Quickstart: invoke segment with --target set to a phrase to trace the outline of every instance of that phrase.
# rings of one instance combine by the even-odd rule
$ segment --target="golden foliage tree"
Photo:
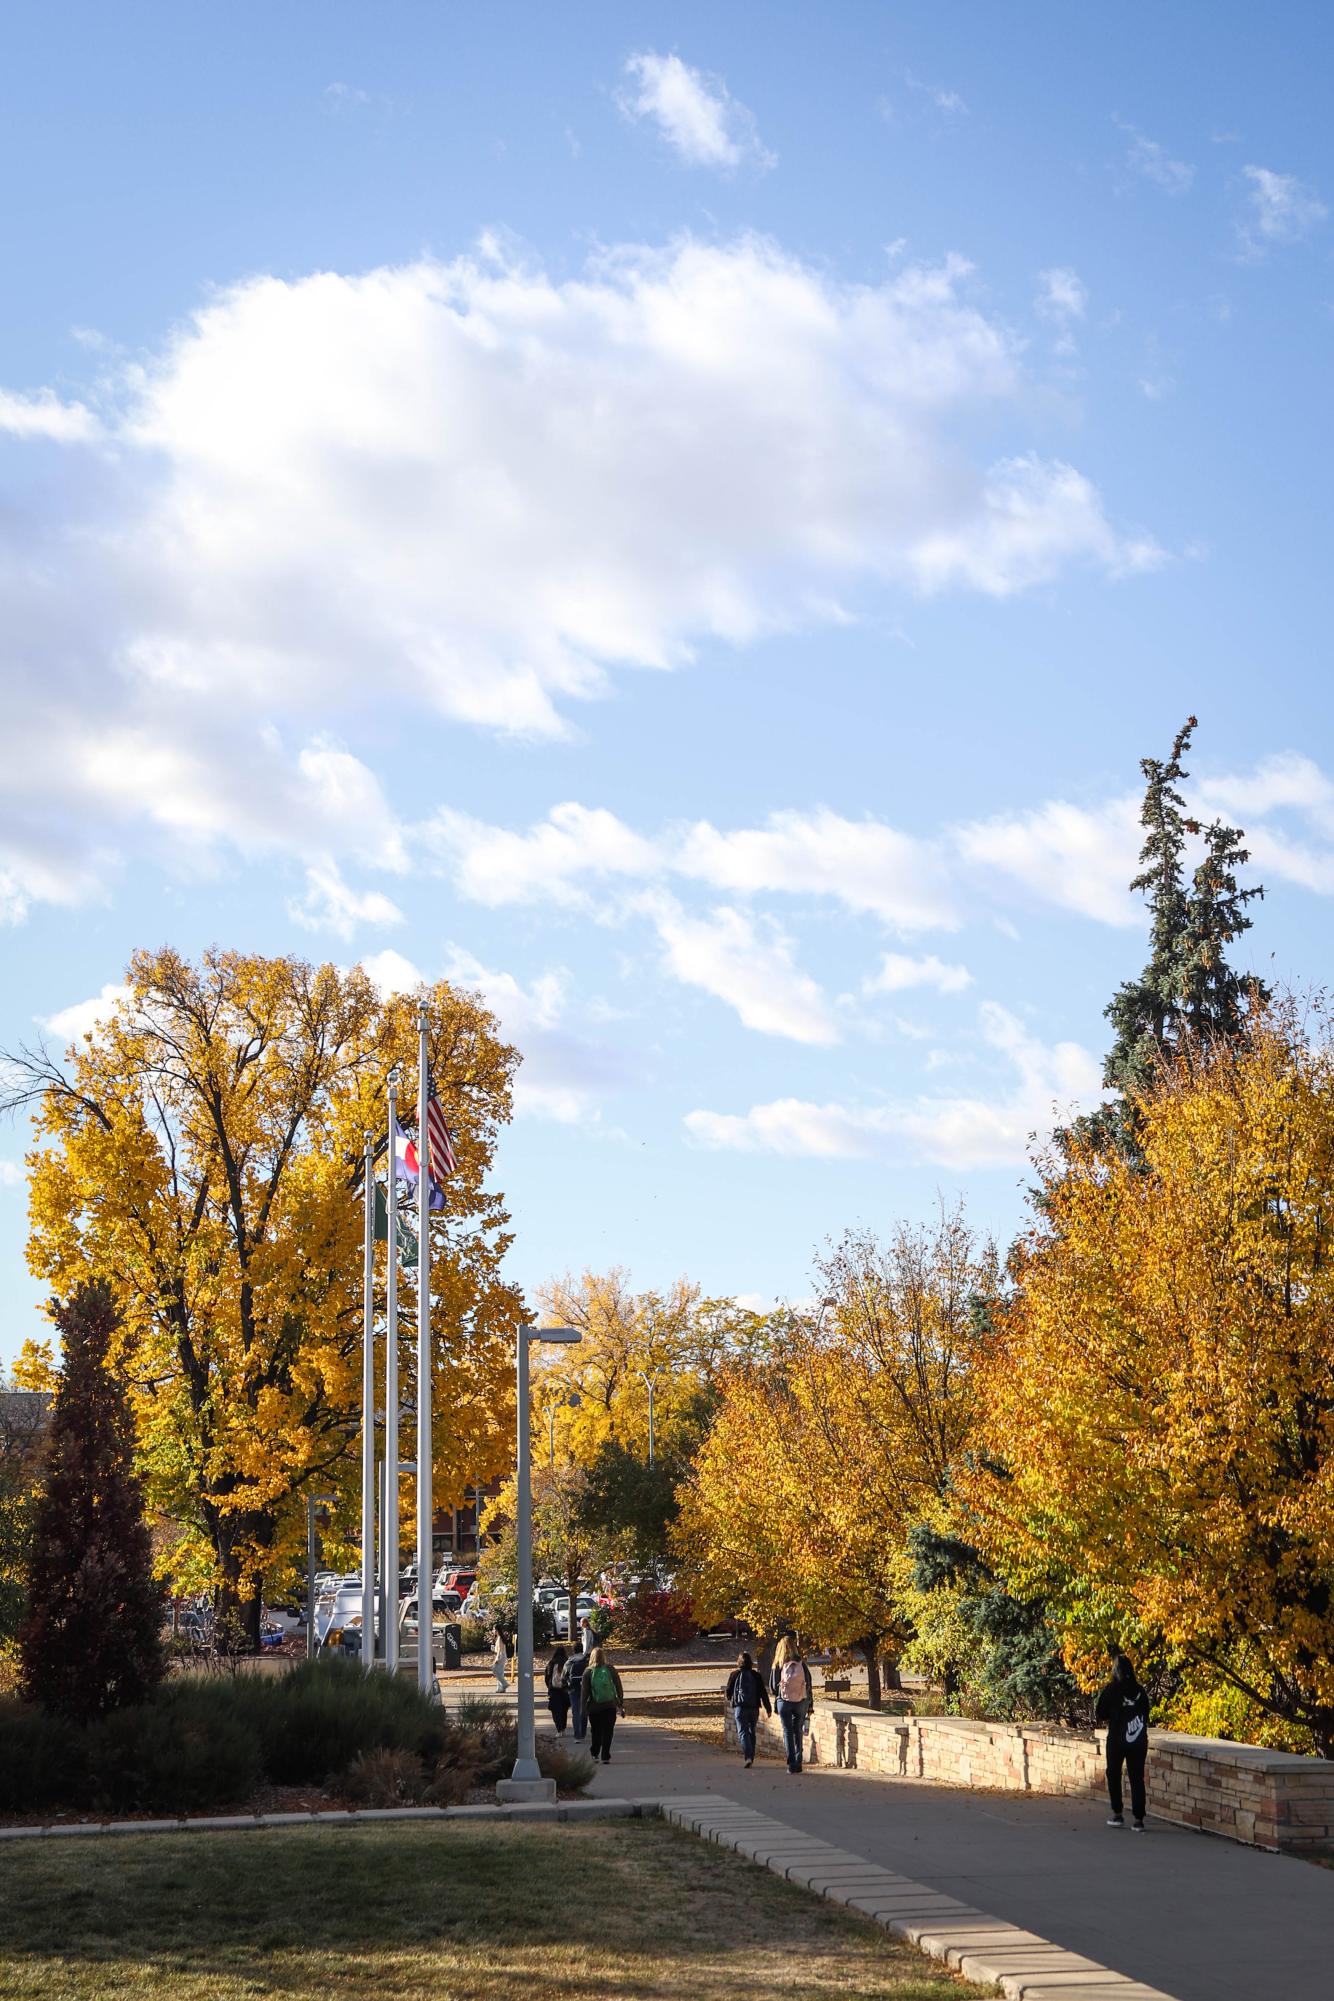
[[[1013,1581],[1050,1594],[1068,1622],[1068,1656],[1091,1672],[1109,1640],[1160,1644],[1197,1679],[1231,1684],[1264,1716],[1304,1729],[1324,1755],[1334,1754],[1334,1448],[1334,1045],[1323,1021],[1312,1035],[1291,1009],[1262,1015],[1243,1041],[1188,1045],[1136,1105],[1142,1163],[1076,1146],[1050,1169],[1041,1211],[1014,1258],[1014,1291],[984,1371],[983,1457],[966,1482],[987,1549]]]
[[[794,1316],[769,1360],[723,1373],[720,1408],[683,1491],[677,1540],[694,1590],[709,1612],[738,1611],[763,1632],[791,1623],[821,1642],[860,1652],[866,1660],[872,1704],[880,1704],[879,1659],[897,1653],[906,1635],[897,1551],[912,1524],[939,1495],[968,1434],[973,1407],[974,1301],[994,1289],[997,1263],[989,1244],[980,1245],[957,1208],[927,1231],[901,1227],[883,1244],[868,1232],[850,1233],[816,1269],[834,1312],[815,1321]]]
[[[697,1426],[700,1400],[709,1393],[720,1363],[764,1341],[766,1321],[731,1300],[704,1299],[700,1288],[682,1277],[664,1292],[634,1292],[625,1271],[617,1269],[555,1280],[542,1289],[539,1297],[550,1321],[579,1328],[581,1342],[562,1350],[536,1351],[533,1381],[534,1449],[545,1463],[553,1436],[557,1458],[585,1463],[610,1438],[637,1452],[646,1453],[648,1433],[648,1378],[654,1380],[654,1421],[658,1449],[668,1450],[679,1433]]]
[[[367,1129],[379,1133],[390,1066],[413,1074],[416,996],[381,1002],[363,972],[212,950],[196,965],[165,949],[134,956],[121,1002],[59,1063],[42,1051],[25,1053],[11,1101],[32,1106],[30,1267],[62,1297],[89,1278],[110,1283],[123,1323],[114,1360],[132,1395],[145,1485],[153,1508],[180,1530],[170,1564],[179,1582],[214,1582],[255,1618],[264,1575],[289,1563],[300,1533],[301,1495],[312,1486],[347,1493],[343,1520],[355,1519],[360,1392],[362,1211],[349,1179]],[[447,1211],[433,1223],[437,1498],[455,1498],[465,1480],[499,1470],[508,1456],[507,1419],[512,1406],[511,1336],[521,1302],[499,1274],[508,1239],[503,1198],[485,1185],[517,1060],[478,1001],[442,983],[427,990],[433,1075],[455,1137],[459,1171],[449,1179]],[[400,1382],[409,1401],[415,1393],[406,1338]]]

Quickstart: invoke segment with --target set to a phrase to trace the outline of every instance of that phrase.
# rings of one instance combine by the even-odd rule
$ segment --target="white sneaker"
[[[1119,1828],[1124,1826],[1124,1819],[1122,1815],[1111,1815],[1106,1824],[1110,1827],[1114,1827]]]

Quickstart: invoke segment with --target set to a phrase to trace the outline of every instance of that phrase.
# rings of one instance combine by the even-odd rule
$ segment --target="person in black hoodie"
[[[771,1700],[763,1678],[755,1668],[749,1652],[742,1652],[726,1687],[725,1700],[734,1712],[739,1742],[746,1768],[752,1767],[756,1754],[756,1735],[759,1710],[762,1705],[766,1713],[772,1714]]]
[[[1133,1831],[1144,1831],[1146,1804],[1145,1770],[1148,1744],[1147,1732],[1149,1709],[1147,1693],[1139,1683],[1131,1660],[1119,1650],[1115,1650],[1111,1679],[1096,1701],[1095,1720],[1106,1727],[1106,1772],[1110,1807],[1109,1826],[1124,1826],[1121,1770],[1123,1763],[1129,1779]]]

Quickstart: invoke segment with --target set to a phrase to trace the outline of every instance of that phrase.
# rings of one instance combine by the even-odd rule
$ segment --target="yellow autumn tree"
[[[571,1459],[585,1465],[608,1439],[642,1455],[647,1452],[650,1381],[652,1385],[656,1450],[667,1453],[683,1428],[694,1438],[701,1398],[709,1395],[717,1369],[726,1358],[750,1351],[765,1338],[766,1321],[733,1301],[704,1297],[699,1286],[682,1277],[663,1292],[635,1292],[624,1269],[606,1271],[550,1281],[539,1294],[548,1322],[578,1327],[582,1338],[577,1346],[535,1350],[533,1383],[534,1453],[545,1464],[553,1444],[556,1463]]]
[[[1014,1259],[1014,1289],[979,1381],[985,1399],[978,1459],[963,1485],[986,1551],[1016,1586],[1047,1595],[1067,1624],[1067,1657],[1092,1678],[1113,1639],[1160,1648],[1200,1686],[1231,1686],[1259,1718],[1304,1731],[1323,1755],[1334,1755],[1334,1172],[1334,1042],[1323,1018],[1300,1020],[1291,1006],[1261,1014],[1243,1041],[1187,1046],[1136,1104],[1142,1160],[1074,1143],[1048,1167],[1040,1211]]]
[[[302,1534],[303,1494],[315,1487],[344,1497],[334,1520],[357,1520],[362,1298],[362,1207],[350,1183],[366,1131],[381,1131],[389,1069],[414,1074],[416,996],[382,1002],[363,972],[212,950],[196,965],[168,949],[134,956],[121,1000],[60,1062],[42,1050],[23,1053],[10,1101],[32,1108],[30,1268],[62,1298],[89,1277],[110,1282],[124,1323],[116,1362],[132,1395],[148,1499],[176,1534],[168,1562],[178,1581],[213,1582],[254,1621],[265,1574],[287,1566]],[[486,1182],[518,1059],[479,1002],[443,983],[421,991],[430,1008],[432,1073],[455,1137],[458,1171],[449,1178],[447,1211],[432,1224],[436,1500],[455,1500],[465,1481],[498,1471],[508,1460],[513,1331],[521,1302],[499,1273],[508,1238],[503,1200]],[[413,1400],[410,1287],[401,1325],[403,1395]]]
[[[955,1208],[929,1229],[897,1228],[884,1243],[868,1232],[850,1232],[816,1269],[828,1306],[818,1319],[794,1315],[766,1361],[724,1373],[719,1411],[682,1492],[677,1538],[693,1589],[710,1611],[738,1610],[761,1631],[793,1623],[814,1639],[864,1656],[873,1707],[880,1704],[879,1659],[896,1656],[907,1634],[897,1553],[909,1528],[936,1502],[967,1439],[973,1410],[972,1360],[976,1349],[975,1302],[995,1290],[996,1258]]]

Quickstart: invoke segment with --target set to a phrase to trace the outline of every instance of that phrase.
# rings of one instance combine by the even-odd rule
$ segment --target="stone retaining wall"
[[[944,1717],[909,1718],[878,1714],[852,1704],[817,1702],[807,1743],[807,1761],[894,1778],[967,1787],[1088,1797],[1105,1793],[1102,1734],[1038,1724],[1013,1724]],[[1275,1851],[1334,1846],[1334,1762],[1165,1731],[1151,1731],[1148,1772],[1149,1812],[1162,1818]],[[760,1718],[760,1755],[783,1756],[782,1734],[777,1719]],[[735,1730],[730,1714],[725,1723],[726,1742],[735,1749]]]

